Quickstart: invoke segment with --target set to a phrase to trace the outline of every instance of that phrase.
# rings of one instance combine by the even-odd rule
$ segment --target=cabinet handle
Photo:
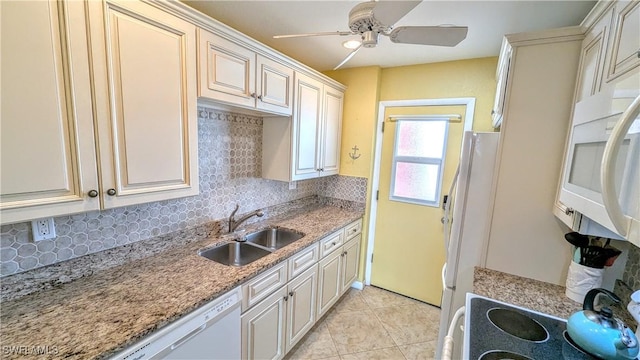
[[[284,301],[288,301],[288,296],[284,296]]]
[[[88,192],[88,196],[92,198],[94,198],[98,196],[98,192],[95,190],[91,190]]]
[[[112,188],[110,189],[108,189],[107,192],[108,195],[112,196],[116,195],[116,190]]]
[[[292,297],[293,297],[295,293],[292,291],[290,293],[289,291],[289,296]]]
[[[574,213],[574,209],[567,207],[565,210],[565,214],[568,215],[570,215]]]

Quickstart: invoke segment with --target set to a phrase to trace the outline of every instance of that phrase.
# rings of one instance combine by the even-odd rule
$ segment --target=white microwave
[[[560,194],[560,200],[569,207],[616,234],[621,238],[626,239],[640,246],[640,71],[575,104],[573,123]]]

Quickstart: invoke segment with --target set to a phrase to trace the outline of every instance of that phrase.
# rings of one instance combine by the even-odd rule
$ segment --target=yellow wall
[[[364,177],[369,179],[363,236],[362,254],[366,254],[366,244],[370,204],[371,184],[377,116],[378,102],[388,100],[427,99],[470,97],[476,98],[473,130],[478,131],[493,131],[490,112],[493,104],[496,88],[495,75],[498,57],[485,58],[389,68],[371,67],[354,68],[325,72],[326,75],[347,86],[344,104],[340,175]],[[362,155],[355,161],[351,160],[348,155],[354,145],[358,146]],[[364,256],[361,256],[360,281],[364,279]]]

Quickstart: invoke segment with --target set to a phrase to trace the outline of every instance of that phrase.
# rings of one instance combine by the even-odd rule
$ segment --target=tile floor
[[[363,290],[350,289],[338,302],[291,351],[286,357],[285,360],[304,359],[350,360],[389,359],[407,360],[422,359],[433,359],[436,346],[440,314],[439,308],[375,287],[368,286]]]

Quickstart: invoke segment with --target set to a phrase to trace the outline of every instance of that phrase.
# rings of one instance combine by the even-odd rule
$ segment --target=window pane
[[[419,157],[442,158],[445,138],[446,121],[398,121],[397,134],[397,151],[396,156],[412,156]]]
[[[436,201],[436,197],[438,178],[438,172],[439,166],[432,164],[426,164],[398,162],[395,168],[395,187],[392,191],[392,197],[401,197],[424,201],[432,202]]]

